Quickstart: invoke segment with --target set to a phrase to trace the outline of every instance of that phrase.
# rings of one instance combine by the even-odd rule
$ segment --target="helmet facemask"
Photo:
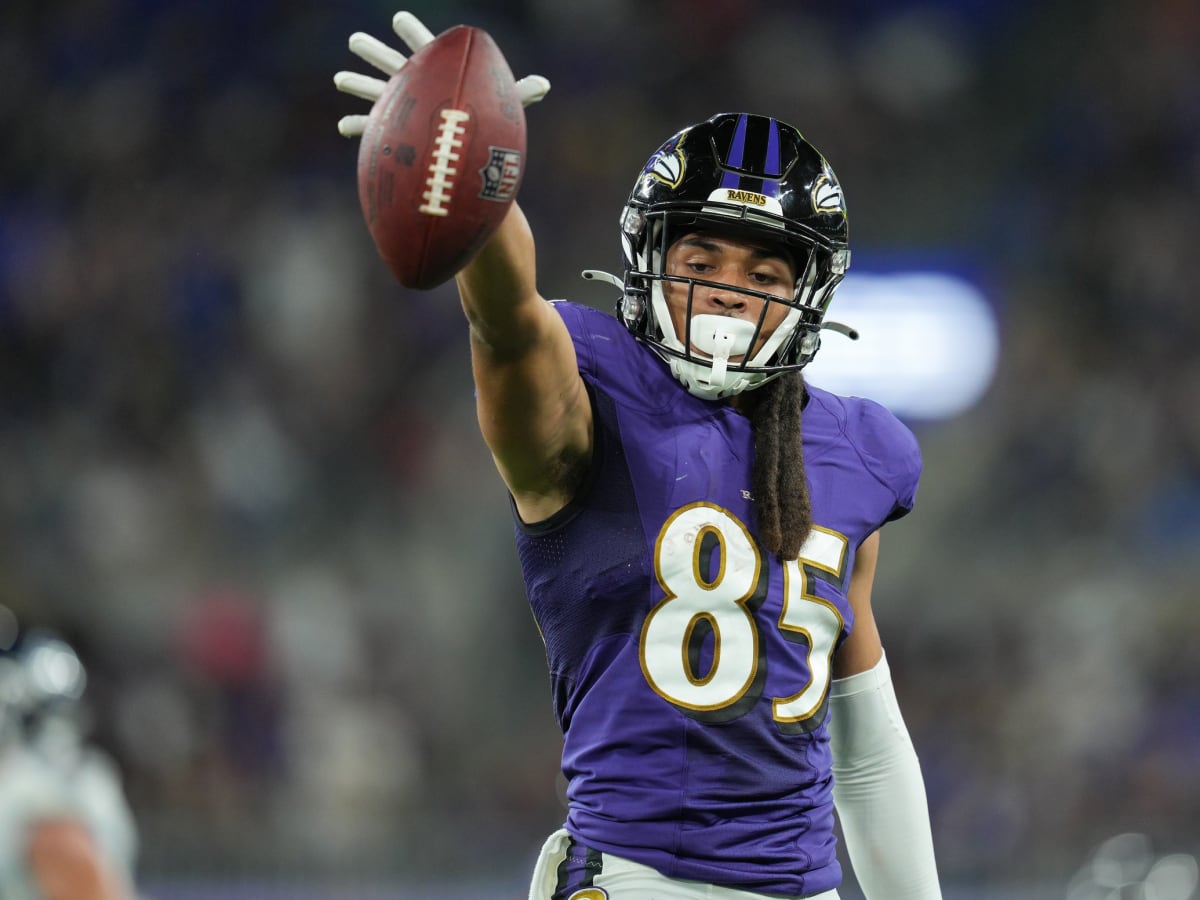
[[[843,272],[822,271],[823,259],[828,270],[829,254],[814,253],[812,247],[781,241],[779,235],[760,227],[738,225],[727,220],[670,212],[646,213],[627,206],[625,224],[634,223],[635,232],[623,231],[625,250],[634,260],[626,265],[625,295],[618,307],[623,323],[668,363],[674,376],[694,395],[709,400],[720,399],[762,386],[785,372],[803,368],[817,352],[825,308]],[[704,279],[667,273],[667,253],[673,241],[687,233],[711,231],[733,239],[778,246],[793,260],[797,275],[790,297]],[[756,319],[749,319],[695,312],[693,305],[697,288],[713,288],[763,302]],[[684,334],[678,334],[663,285],[677,285],[687,292]],[[787,309],[769,334],[765,334],[780,305]],[[642,231],[641,248],[636,250],[638,224]]]

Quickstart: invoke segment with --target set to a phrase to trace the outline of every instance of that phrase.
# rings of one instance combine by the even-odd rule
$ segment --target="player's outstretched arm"
[[[542,521],[564,507],[576,493],[592,455],[592,415],[590,401],[578,370],[573,342],[560,315],[537,292],[535,247],[530,227],[520,208],[514,204],[502,224],[478,255],[457,277],[462,305],[471,327],[472,362],[477,396],[477,412],[481,431],[524,522]]]
[[[537,522],[557,512],[573,497],[592,453],[591,405],[577,369],[573,343],[563,321],[536,289],[536,251],[527,219],[515,203],[504,220],[476,257],[456,277],[470,332],[480,428],[523,519]],[[350,51],[390,78],[408,62],[403,54],[361,31],[350,36]],[[387,81],[353,72],[338,72],[334,79],[337,89],[374,103],[382,93]],[[393,19],[393,30],[413,52],[434,40],[434,36],[412,13],[398,12]],[[547,79],[532,74],[516,81],[518,94],[525,107],[543,98],[550,88]],[[337,129],[348,138],[362,136],[368,116],[352,115],[341,118]]]

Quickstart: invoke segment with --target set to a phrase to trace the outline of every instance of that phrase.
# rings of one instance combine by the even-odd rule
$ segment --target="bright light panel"
[[[958,276],[941,272],[923,271],[882,274],[848,274],[836,292],[827,319],[843,322],[860,332],[856,342],[828,329],[823,333],[821,348],[804,375],[814,385],[839,394],[866,397],[878,401],[903,419],[948,419],[968,409],[982,397],[994,378],[999,348],[998,326],[993,310],[978,287]]]

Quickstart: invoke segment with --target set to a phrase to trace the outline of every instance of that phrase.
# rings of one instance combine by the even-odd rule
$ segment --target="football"
[[[501,222],[515,198],[523,176],[526,146],[525,117],[510,68],[493,39],[482,29],[461,25],[450,28],[413,54],[390,80],[370,111],[359,149],[357,173],[360,206],[378,252],[401,284],[414,289],[431,289],[449,280],[472,259]]]

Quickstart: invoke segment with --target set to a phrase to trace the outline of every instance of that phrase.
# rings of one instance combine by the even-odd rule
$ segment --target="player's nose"
[[[709,287],[708,299],[712,305],[722,310],[739,311],[746,308],[749,299],[748,295],[742,293],[737,285],[723,279],[719,286]]]

